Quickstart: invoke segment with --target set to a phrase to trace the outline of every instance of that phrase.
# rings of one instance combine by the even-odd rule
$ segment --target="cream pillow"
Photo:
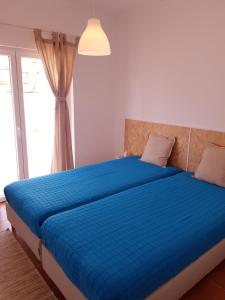
[[[219,186],[225,187],[225,149],[224,147],[220,147],[212,144],[207,144],[203,154],[202,159],[195,173],[194,177],[201,180],[218,185]]]
[[[168,138],[161,136],[151,135],[147,143],[143,154],[140,160],[150,163],[163,167],[167,167],[167,162],[170,156],[175,142],[175,138]]]

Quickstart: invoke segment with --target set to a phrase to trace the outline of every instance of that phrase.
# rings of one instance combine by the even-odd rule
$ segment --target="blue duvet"
[[[140,161],[137,157],[127,157],[129,158],[120,159],[76,169],[69,171],[17,182],[11,184],[6,187],[4,191],[7,200],[21,218],[29,227],[33,233],[40,237],[40,226],[46,218],[55,214],[69,209],[78,207],[82,205],[99,199],[147,182],[178,173],[181,170],[171,167],[163,168]]]
[[[96,202],[53,216],[46,220],[42,226],[42,234],[43,242],[53,255],[69,278],[83,293],[89,300],[134,300],[143,299],[160,286],[174,276],[225,237],[225,189],[192,178],[189,173],[180,173],[180,174],[130,189]]]

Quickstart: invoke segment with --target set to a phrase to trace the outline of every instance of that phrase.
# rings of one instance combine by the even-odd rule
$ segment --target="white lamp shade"
[[[78,53],[82,55],[95,56],[106,56],[111,54],[111,50],[108,38],[107,37],[101,26],[100,20],[92,18],[88,20],[88,23],[80,39],[78,49]]]

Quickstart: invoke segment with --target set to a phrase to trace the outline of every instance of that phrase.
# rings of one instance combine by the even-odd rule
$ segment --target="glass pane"
[[[10,65],[10,60],[9,56],[5,55],[0,55],[0,196],[4,195],[3,194],[3,190],[4,186],[18,179],[17,154],[15,133],[14,118],[13,98],[13,94],[11,82]]]
[[[22,73],[23,87],[24,105],[25,113],[26,135],[27,143],[28,161],[29,177],[34,177],[51,173],[51,165],[53,149],[54,133],[54,113],[55,101],[49,85],[40,59],[24,57],[21,59]]]

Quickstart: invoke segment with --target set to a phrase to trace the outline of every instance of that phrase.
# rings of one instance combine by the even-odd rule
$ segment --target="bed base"
[[[87,300],[85,297],[79,290],[70,280],[65,274],[50,252],[48,251],[46,247],[42,245],[42,266],[44,270],[50,278],[55,284],[59,290],[60,290],[67,300]]]
[[[178,300],[204,277],[225,259],[225,239],[219,243],[187,267],[176,276],[163,285],[145,299],[148,300]],[[85,297],[78,289],[68,278],[63,271],[50,252],[42,244],[42,264],[43,268],[48,275],[60,290],[67,300],[85,300]]]
[[[22,220],[17,214],[11,206],[7,203],[6,207],[7,217],[10,223],[11,223],[12,229],[28,246],[32,251],[38,260],[41,260],[41,241],[37,236],[33,234],[29,228]]]

